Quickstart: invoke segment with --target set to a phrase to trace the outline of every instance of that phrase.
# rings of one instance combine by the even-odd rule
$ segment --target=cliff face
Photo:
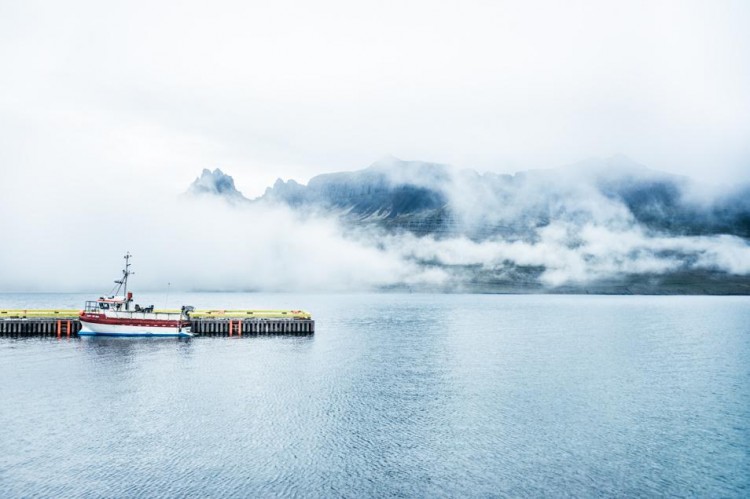
[[[313,178],[307,186],[279,180],[257,201],[280,202],[296,208],[313,209],[335,213],[347,222],[376,224],[390,230],[406,230],[416,234],[465,235],[480,240],[497,236],[525,239],[532,237],[535,230],[556,222],[618,226],[637,224],[650,231],[671,235],[708,235],[727,234],[750,238],[750,187],[739,187],[720,195],[701,193],[700,187],[688,178],[652,171],[625,158],[616,157],[605,160],[589,161],[566,168],[525,172],[514,175],[480,174],[473,171],[460,171],[444,165],[389,159],[376,163],[364,170],[321,175]]]

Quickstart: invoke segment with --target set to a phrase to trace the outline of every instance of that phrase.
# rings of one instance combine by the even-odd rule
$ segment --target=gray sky
[[[196,2],[128,1],[0,1],[0,181],[45,193],[63,210],[59,189],[85,191],[92,203],[132,199],[133,188],[144,197],[180,191],[205,167],[219,167],[233,175],[243,193],[257,195],[278,176],[303,181],[320,172],[363,168],[384,155],[446,163],[486,171],[511,171],[558,166],[590,157],[622,153],[653,168],[683,173],[709,181],[730,182],[750,179],[750,3],[745,1],[511,2],[439,1]],[[0,201],[0,217],[23,194]]]
[[[386,251],[342,236],[334,220],[300,221],[284,210],[240,212],[210,203],[188,204],[176,198],[204,168],[223,168],[247,196],[258,195],[279,176],[304,181],[322,172],[359,169],[386,155],[452,164],[462,168],[507,172],[564,165],[590,157],[623,154],[650,167],[695,176],[706,182],[732,183],[750,181],[750,2],[694,1],[563,2],[381,1],[131,1],[127,2],[0,0],[0,234],[15,234],[0,252],[0,290],[95,290],[110,282],[125,249],[137,255],[138,287],[160,290],[170,281],[176,289],[294,289],[301,284],[323,289],[439,279],[414,268],[408,257],[416,250],[452,254],[514,258],[516,247],[502,244],[469,248],[454,240],[432,245],[395,239]],[[582,259],[559,245],[554,231],[541,239],[546,246],[520,249],[524,259],[536,255],[555,272],[551,281],[578,276]],[[707,264],[745,273],[731,262],[748,262],[742,241],[674,241],[699,248],[701,255],[714,255]],[[594,249],[627,248],[622,235],[592,231]],[[630,233],[634,245],[661,244]]]

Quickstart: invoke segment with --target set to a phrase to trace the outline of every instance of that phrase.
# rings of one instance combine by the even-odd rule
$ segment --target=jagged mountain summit
[[[233,203],[243,203],[249,201],[240,191],[236,189],[233,178],[223,172],[218,167],[212,171],[204,168],[202,172],[190,186],[186,194],[194,196],[217,196]]]

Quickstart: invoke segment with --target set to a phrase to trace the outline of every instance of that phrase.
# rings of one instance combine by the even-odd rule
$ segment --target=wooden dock
[[[302,311],[264,310],[197,310],[190,314],[191,330],[194,336],[224,336],[291,335],[314,335],[315,322],[309,313]],[[21,337],[43,336],[50,337],[76,337],[81,328],[78,318],[80,311],[76,310],[0,310],[0,336]]]

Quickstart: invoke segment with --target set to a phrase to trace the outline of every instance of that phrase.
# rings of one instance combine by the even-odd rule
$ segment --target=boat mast
[[[125,267],[123,270],[123,275],[122,280],[118,281],[114,281],[124,287],[123,295],[125,299],[125,310],[129,310],[129,305],[130,301],[127,297],[127,282],[129,275],[135,274],[129,270],[130,265],[129,260],[132,256],[128,251],[124,257],[125,261]]]

